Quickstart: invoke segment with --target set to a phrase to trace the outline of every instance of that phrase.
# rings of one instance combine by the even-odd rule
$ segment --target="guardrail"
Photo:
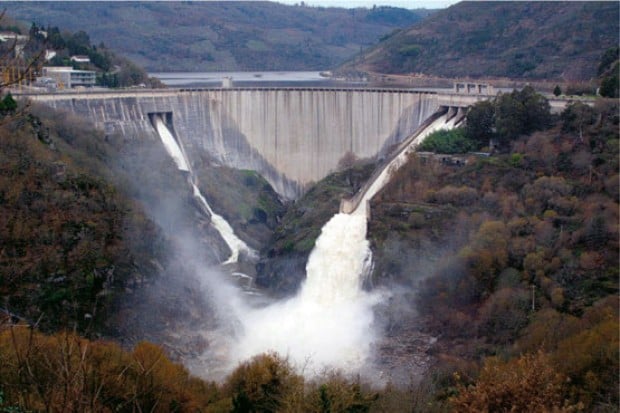
[[[189,87],[177,88],[153,89],[119,89],[77,90],[43,91],[32,91],[16,90],[11,93],[16,96],[37,96],[82,97],[91,95],[121,96],[162,95],[185,93],[216,92],[224,92],[222,93],[245,91],[307,91],[346,92],[388,93],[409,93],[435,95],[441,92],[436,91],[420,90],[405,88],[379,88],[375,87],[371,88],[353,87],[311,87],[306,86],[302,87],[235,87],[229,88],[213,87],[187,88]]]

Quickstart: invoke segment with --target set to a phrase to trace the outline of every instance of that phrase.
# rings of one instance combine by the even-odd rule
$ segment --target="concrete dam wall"
[[[127,138],[159,140],[150,119],[155,114],[162,114],[191,159],[195,154],[206,153],[218,162],[234,168],[255,170],[265,177],[282,196],[291,199],[299,197],[311,182],[316,182],[337,169],[339,161],[348,153],[364,158],[384,155],[389,147],[400,142],[412,133],[440,107],[437,95],[410,91],[302,89],[214,89],[193,91],[159,91],[109,94],[105,93],[38,95],[32,99],[91,120],[108,134],[120,133]]]

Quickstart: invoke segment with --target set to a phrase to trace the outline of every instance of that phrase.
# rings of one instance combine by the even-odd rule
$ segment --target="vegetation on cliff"
[[[34,110],[27,114],[5,114],[0,125],[0,155],[2,159],[0,170],[0,275],[0,295],[5,309],[45,329],[76,328],[80,331],[99,329],[106,316],[107,305],[114,301],[115,294],[120,291],[141,271],[152,272],[151,258],[161,255],[162,239],[157,229],[137,204],[122,193],[111,182],[103,158],[112,156],[113,152],[100,135],[82,122],[48,112],[39,117]]]
[[[397,74],[419,74],[449,77],[499,77],[541,79],[561,79],[565,81],[588,81],[597,76],[597,62],[607,49],[619,45],[619,3],[595,2],[460,2],[429,17],[407,29],[401,30],[352,60],[343,67],[342,71],[364,71]]]
[[[529,85],[520,90],[514,90],[510,93],[498,94],[495,98],[485,101],[477,102],[468,109],[467,120],[464,126],[450,130],[440,130],[430,134],[420,145],[418,149],[422,151],[428,151],[445,154],[463,153],[484,148],[505,151],[510,150],[510,144],[516,137],[547,129],[552,121],[549,102]],[[570,122],[586,122],[586,113],[592,113],[586,105],[578,105],[564,115],[571,118]]]

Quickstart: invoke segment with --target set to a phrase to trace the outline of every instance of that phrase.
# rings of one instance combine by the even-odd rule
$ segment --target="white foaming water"
[[[251,257],[256,257],[256,252],[235,235],[234,231],[230,225],[224,218],[217,214],[215,214],[195,183],[195,179],[188,162],[181,148],[172,134],[163,121],[160,116],[155,116],[154,119],[155,126],[165,148],[176,164],[178,169],[189,173],[188,181],[192,187],[194,197],[198,200],[201,205],[211,217],[211,222],[213,226],[224,240],[232,252],[229,258],[222,264],[236,263],[238,259],[240,251],[244,251]]]
[[[372,348],[379,336],[374,325],[373,306],[385,297],[385,292],[377,291],[371,293],[363,290],[362,285],[370,271],[372,256],[366,236],[368,202],[389,180],[391,173],[405,163],[408,154],[429,134],[446,126],[446,115],[435,120],[418,135],[414,141],[389,163],[371,185],[357,208],[350,214],[340,213],[335,215],[324,225],[306,266],[306,280],[297,296],[286,301],[273,304],[261,309],[250,309],[239,316],[245,332],[231,352],[238,362],[263,352],[274,351],[287,358],[305,374],[311,376],[320,373],[325,368],[337,368],[348,374],[358,373],[371,365]]]
[[[323,368],[337,367],[347,373],[357,373],[368,361],[372,344],[375,339],[372,307],[379,299],[378,293],[371,294],[362,290],[363,277],[368,274],[371,261],[371,253],[366,236],[366,218],[361,215],[336,214],[323,228],[306,266],[307,278],[298,295],[286,301],[276,303],[264,308],[251,310],[240,316],[245,333],[231,353],[239,362],[254,355],[269,351],[275,351],[285,357],[306,374],[311,376],[320,373]]]
[[[160,117],[156,116],[154,119],[156,129],[165,148],[169,155],[170,155],[177,166],[178,169],[182,171],[188,172],[190,171],[188,161],[187,163],[185,157],[173,136],[168,129]]]
[[[238,261],[240,251],[245,251],[251,258],[256,258],[256,252],[235,235],[234,231],[228,222],[221,216],[213,212],[209,205],[197,186],[193,183],[191,183],[194,195],[210,215],[213,227],[217,230],[231,250],[231,256],[222,264],[230,264]]]

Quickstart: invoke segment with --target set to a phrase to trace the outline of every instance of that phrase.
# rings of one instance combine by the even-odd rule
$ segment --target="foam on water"
[[[385,297],[385,292],[380,291],[368,292],[363,290],[363,284],[370,271],[372,256],[366,236],[368,201],[388,182],[393,171],[406,162],[407,156],[429,134],[447,125],[444,114],[426,127],[411,144],[400,153],[381,173],[371,185],[357,208],[350,214],[340,213],[335,215],[324,225],[306,266],[306,280],[296,297],[259,309],[250,309],[239,315],[244,331],[231,353],[237,362],[245,360],[254,355],[270,351],[274,351],[287,358],[307,375],[319,374],[325,368],[337,368],[348,374],[357,374],[371,365],[373,346],[380,336],[374,323],[373,306]]]
[[[286,301],[273,304],[265,308],[252,310],[240,317],[245,331],[232,353],[238,362],[254,355],[269,351],[275,351],[288,358],[295,365],[311,375],[318,373],[325,367],[337,367],[348,373],[357,373],[369,359],[372,345],[376,336],[374,328],[372,306],[378,301],[378,294],[365,292],[362,288],[363,279],[368,273],[371,261],[371,253],[366,236],[366,218],[360,215],[336,214],[323,228],[306,266],[307,278],[298,295]]]

